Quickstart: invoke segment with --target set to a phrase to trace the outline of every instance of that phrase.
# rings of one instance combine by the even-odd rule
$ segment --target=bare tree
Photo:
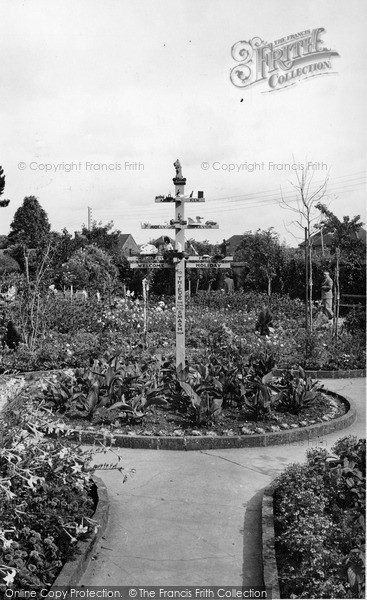
[[[316,221],[320,218],[316,205],[326,194],[329,175],[320,183],[313,183],[314,171],[309,171],[307,159],[301,172],[295,169],[296,182],[290,182],[296,193],[296,199],[285,199],[281,188],[281,199],[279,203],[280,207],[291,211],[296,215],[292,223],[304,231],[305,251],[306,281],[306,329],[312,331],[313,327],[312,308],[313,289],[312,250],[312,244]],[[293,159],[295,165],[294,156]]]

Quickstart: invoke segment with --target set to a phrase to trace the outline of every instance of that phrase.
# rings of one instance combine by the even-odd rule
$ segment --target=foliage
[[[269,335],[273,327],[273,318],[271,313],[268,307],[264,306],[260,312],[258,316],[257,321],[255,325],[255,331],[259,331],[260,335]]]
[[[215,420],[221,411],[223,400],[223,387],[220,381],[211,375],[207,365],[197,365],[192,369],[187,369],[182,373],[178,373],[178,383],[182,391],[190,400],[193,411],[194,421],[197,426],[205,425]]]
[[[348,333],[352,334],[359,334],[366,335],[366,309],[359,305],[349,311],[345,318],[343,323],[343,327]]]
[[[258,309],[266,296],[262,294],[237,292],[230,296],[214,293],[204,299],[195,298],[189,302],[186,311],[186,335],[187,355],[192,365],[197,363],[209,365],[210,375],[217,378],[223,386],[223,408],[240,396],[239,379],[246,376],[251,365],[261,377],[275,366],[291,368],[300,364],[307,369],[338,369],[361,368],[365,367],[365,334],[360,330],[350,333],[343,329],[338,340],[332,339],[330,329],[315,318],[315,331],[310,334],[305,331],[300,300],[274,294],[270,304],[273,317],[273,331],[262,337],[255,332]],[[85,366],[108,350],[113,354],[129,348],[138,359],[145,351],[147,342],[150,354],[173,353],[175,340],[175,308],[170,297],[149,299],[147,339],[143,334],[143,303],[130,294],[125,298],[113,298],[112,302],[98,302],[92,297],[85,302],[55,297],[39,286],[39,295],[31,282],[36,304],[39,308],[37,331],[31,349],[20,344],[17,350],[0,349],[0,371],[54,369],[66,366]],[[2,304],[3,326],[11,319],[27,340],[28,330],[24,326],[30,305],[26,309],[26,285],[19,282],[16,302]]]
[[[3,195],[5,187],[5,175],[2,166],[0,166],[0,197]],[[8,206],[10,201],[8,200],[3,200],[0,200],[0,207],[4,207]]]
[[[117,268],[113,263],[111,257],[105,252],[96,246],[91,245],[78,249],[70,258],[63,267],[63,281],[66,286],[73,285],[75,289],[85,289],[92,292],[99,291],[111,291],[117,277]]]
[[[10,232],[8,236],[8,241],[9,245],[20,245],[29,248],[38,248],[48,237],[50,230],[50,226],[47,214],[38,201],[37,197],[29,196],[24,198],[22,206],[17,209],[10,227]]]
[[[279,236],[273,231],[273,227],[263,231],[259,229],[254,233],[248,233],[244,234],[241,242],[235,254],[235,259],[246,263],[242,284],[258,291],[266,291],[269,298],[272,293],[274,284],[277,287],[278,291],[282,290],[282,267],[284,260],[284,248],[279,241]]]
[[[297,371],[287,370],[283,377],[271,386],[278,392],[277,401],[277,408],[293,414],[298,414],[306,407],[313,403],[320,395],[322,387],[317,381],[313,381],[311,377],[307,377],[303,369],[299,366]]]
[[[48,589],[64,562],[73,556],[77,540],[91,533],[95,525],[92,519],[94,506],[91,494],[92,485],[90,461],[91,455],[61,438],[49,439],[45,434],[48,428],[57,431],[57,424],[50,424],[44,412],[39,410],[28,414],[23,408],[6,414],[1,428],[2,444],[0,452],[0,567],[1,576],[0,593],[5,591],[4,578],[9,589],[31,590],[42,586]]]
[[[272,374],[271,372],[261,379],[257,375],[251,377],[247,380],[248,388],[241,382],[241,389],[243,400],[242,408],[244,413],[252,420],[258,421],[259,419],[265,421],[270,417],[277,397],[272,398],[272,394],[271,387],[267,384]]]
[[[360,260],[364,258],[364,250],[362,241],[357,238],[356,234],[361,228],[363,224],[360,220],[360,214],[351,219],[349,216],[344,216],[342,221],[328,209],[326,205],[322,203],[318,203],[316,207],[321,213],[323,217],[320,227],[322,227],[324,233],[332,233],[332,238],[331,249],[334,254],[338,247],[342,254],[351,262],[355,260]]]
[[[328,455],[326,450],[315,449],[308,452],[306,465],[293,464],[277,479],[274,508],[276,535],[276,547],[282,597],[313,598],[364,598],[364,543],[365,533],[364,524],[365,502],[365,440],[358,440],[350,436],[338,441],[332,449],[332,454]]]
[[[90,368],[77,369],[74,374],[62,374],[57,383],[51,383],[45,386],[43,392],[47,407],[52,409],[71,418],[85,418],[94,422],[141,419],[149,407],[153,405],[166,405],[162,392],[162,388],[158,384],[151,367],[146,364],[131,363],[128,357],[108,356],[95,360]]]

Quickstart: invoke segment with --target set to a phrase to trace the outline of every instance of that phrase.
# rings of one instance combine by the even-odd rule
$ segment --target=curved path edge
[[[93,476],[94,481],[98,498],[98,503],[92,520],[97,521],[98,528],[87,540],[79,542],[77,546],[77,553],[74,559],[65,563],[53,584],[50,591],[54,591],[58,588],[62,587],[64,591],[69,590],[71,587],[76,586],[87,568],[92,557],[93,552],[105,531],[107,526],[109,509],[109,504],[108,500],[107,489],[104,483],[100,478]]]

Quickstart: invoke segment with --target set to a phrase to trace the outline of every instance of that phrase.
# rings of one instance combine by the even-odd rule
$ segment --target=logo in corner
[[[261,82],[268,84],[267,92],[279,91],[303,80],[312,77],[334,73],[331,62],[332,57],[339,57],[338,53],[325,47],[320,35],[326,31],[322,28],[307,30],[281,38],[272,43],[265,42],[257,36],[248,41],[239,41],[232,46],[231,53],[234,60],[238,63],[232,69],[230,73],[231,82],[237,87],[244,88],[252,86]]]

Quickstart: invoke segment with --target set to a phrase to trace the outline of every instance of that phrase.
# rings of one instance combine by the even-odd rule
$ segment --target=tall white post
[[[185,367],[185,260],[183,256],[176,264],[175,268],[176,326],[176,368],[179,377],[182,378]],[[186,179],[177,177],[173,179],[175,186],[175,221],[178,223],[184,220],[184,209],[185,203],[180,201],[178,193],[183,197]],[[176,225],[175,234],[175,250],[179,252],[184,252],[185,248],[185,229]]]

